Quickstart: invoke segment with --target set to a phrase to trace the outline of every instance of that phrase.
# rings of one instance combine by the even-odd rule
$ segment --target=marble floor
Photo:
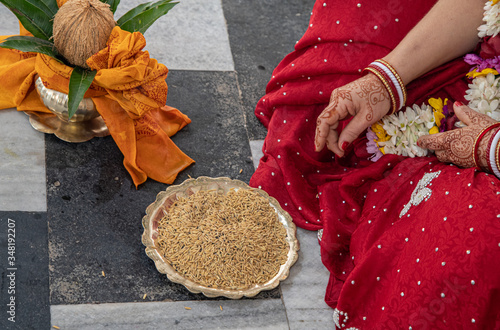
[[[12,109],[0,110],[0,255],[1,261],[0,329],[270,329],[333,329],[332,311],[323,300],[329,272],[322,266],[316,233],[298,229],[297,235],[300,242],[299,258],[288,277],[278,288],[261,293],[255,297],[236,300],[213,298],[191,293],[182,286],[171,282],[156,270],[154,264],[146,255],[141,241],[142,229],[141,221],[146,208],[167,185],[149,180],[136,190],[122,163],[123,157],[111,137],[96,138],[84,143],[74,144],[63,142],[53,135],[40,133],[32,129],[25,114]],[[192,123],[173,137],[173,141],[197,163],[180,173],[175,185],[190,177],[207,176],[216,177],[225,176],[248,182],[258,163],[266,131],[253,115],[254,106],[262,95],[274,68],[306,30],[314,0],[182,0],[169,13],[156,22],[145,35],[149,54],[169,68],[167,105],[178,108],[192,119]],[[13,224],[16,232],[16,258],[14,283],[7,263],[7,231]],[[3,6],[0,10],[0,35],[17,34],[18,28],[16,17]],[[8,320],[9,287],[15,283],[16,323]],[[116,13],[115,19],[143,0],[122,0]]]

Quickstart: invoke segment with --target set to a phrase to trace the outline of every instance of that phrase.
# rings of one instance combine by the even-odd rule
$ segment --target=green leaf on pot
[[[41,39],[48,40],[52,37],[53,18],[58,9],[57,2],[56,0],[0,0],[1,3],[11,10],[26,29],[36,37]]]
[[[114,14],[120,2],[120,0],[100,0],[101,2],[106,3],[110,5],[110,9]]]
[[[98,71],[92,71],[76,66],[72,72],[69,83],[68,102],[68,117],[71,118],[76,112],[80,103],[83,99],[86,92],[92,83],[97,72]]]
[[[118,26],[122,29],[126,31],[133,32],[141,32],[143,35],[149,27],[159,18],[164,15],[179,2],[172,2],[172,0],[163,0],[153,3],[148,3],[142,4],[132,9],[122,16],[117,22]]]
[[[15,49],[24,52],[30,52],[41,53],[52,57],[58,59],[59,55],[52,42],[42,39],[34,37],[26,36],[14,36],[6,39],[1,43],[0,42],[0,47],[5,48],[11,49]]]
[[[57,0],[25,0],[25,2],[29,3],[34,6],[38,8],[46,13],[46,15],[51,16],[53,17],[57,12],[59,8],[58,3],[57,5]],[[19,1],[15,0],[16,4]]]

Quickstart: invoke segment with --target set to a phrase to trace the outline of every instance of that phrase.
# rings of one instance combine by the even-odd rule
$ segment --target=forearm
[[[440,0],[428,13],[408,34],[391,53],[384,57],[398,72],[405,85],[436,67],[473,50],[478,42],[477,29],[482,23],[483,11],[485,0]]]

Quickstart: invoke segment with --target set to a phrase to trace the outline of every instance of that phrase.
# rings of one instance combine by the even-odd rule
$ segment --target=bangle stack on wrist
[[[496,177],[500,179],[500,163],[499,159],[500,147],[500,129],[498,129],[493,135],[490,141],[490,142],[488,150],[489,152],[488,163],[489,168],[493,174],[495,174]]]
[[[477,154],[479,148],[480,142],[482,139],[486,134],[488,132],[496,127],[500,126],[500,123],[496,123],[488,126],[482,129],[482,131],[476,136],[473,147],[473,160],[474,164],[478,170],[481,170],[481,167],[478,161],[479,161]]]
[[[487,149],[486,151],[487,167],[485,170],[491,172],[500,179],[500,166],[499,157],[498,153],[500,152],[500,129],[497,129],[493,134],[488,143]],[[481,139],[491,130],[499,127],[500,123],[495,123],[484,128],[477,136],[474,143],[473,158],[474,163],[477,169],[481,170],[477,153],[478,151]]]
[[[392,106],[389,115],[400,109],[403,108],[406,102],[407,92],[402,80],[395,69],[387,62],[385,60],[379,59],[369,64],[364,70],[365,71],[375,74],[378,78],[384,85],[388,92],[390,97]]]

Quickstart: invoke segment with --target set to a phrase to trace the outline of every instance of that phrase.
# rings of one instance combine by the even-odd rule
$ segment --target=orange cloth
[[[165,106],[168,88],[165,81],[168,71],[166,67],[150,57],[148,52],[142,50],[146,44],[144,36],[140,32],[130,33],[115,26],[108,41],[108,46],[87,60],[88,65],[98,73],[84,97],[91,97],[105,122],[114,140],[124,156],[124,165],[129,172],[136,186],[146,181],[148,177],[170,185],[175,179],[178,173],[194,162],[171,141],[170,137],[192,121],[177,109]],[[2,84],[0,91],[0,109],[15,107],[20,111],[33,111],[50,112],[43,104],[34,87],[34,77],[38,73],[47,88],[67,93],[72,68],[46,55],[22,52],[0,48],[0,80]],[[6,38],[0,36],[0,41]]]

